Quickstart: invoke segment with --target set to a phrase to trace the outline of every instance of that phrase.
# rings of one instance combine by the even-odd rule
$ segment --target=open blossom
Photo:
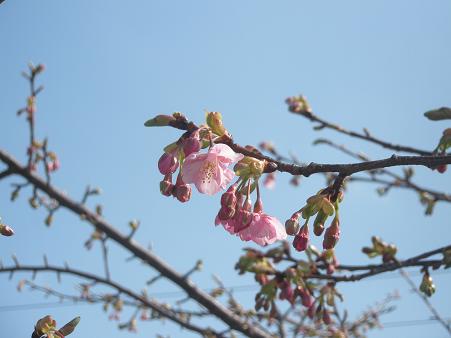
[[[192,183],[195,185],[199,192],[210,195],[214,194],[225,188],[235,176],[234,172],[228,168],[229,165],[242,159],[243,155],[235,153],[230,147],[224,144],[216,144],[209,149],[208,153],[204,154],[197,153],[193,153],[188,156],[183,163],[182,174],[183,181],[188,184]]]
[[[277,218],[266,214],[262,212],[254,212],[252,221],[248,227],[239,232],[239,235],[242,240],[247,241],[251,240],[260,245],[263,246],[274,243],[278,240],[286,239],[287,235],[284,227]]]

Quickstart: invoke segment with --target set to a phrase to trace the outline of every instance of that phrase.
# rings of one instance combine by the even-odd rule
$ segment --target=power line
[[[382,323],[383,328],[392,328],[399,327],[412,326],[416,326],[434,324],[438,324],[438,320],[435,318],[429,318],[427,319],[411,320],[397,321]],[[447,318],[443,318],[444,320],[449,321],[451,320],[451,317]]]
[[[38,309],[44,308],[67,307],[85,305],[92,305],[92,303],[74,302],[65,302],[67,303],[59,302],[49,302],[45,303],[23,304],[0,306],[0,312],[18,311]],[[413,326],[418,326],[429,325],[438,323],[437,319],[433,318],[429,318],[425,319],[409,320],[386,322],[381,324],[383,328],[391,328]],[[443,318],[447,321],[451,321],[451,317],[447,318]]]

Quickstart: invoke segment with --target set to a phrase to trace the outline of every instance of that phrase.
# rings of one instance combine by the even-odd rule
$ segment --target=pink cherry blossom
[[[242,159],[244,155],[235,153],[230,147],[224,144],[217,144],[209,149],[208,153],[201,154],[199,153],[193,153],[186,157],[182,169],[182,177],[184,182],[188,184],[192,183],[195,185],[199,192],[210,195],[214,194],[225,188],[231,182],[235,175],[233,171],[227,168],[229,165]]]
[[[263,246],[274,243],[278,240],[286,239],[287,235],[284,227],[277,218],[266,214],[262,212],[253,212],[253,219],[250,225],[246,228],[242,230],[238,234],[242,240],[247,241],[251,240],[260,245]]]

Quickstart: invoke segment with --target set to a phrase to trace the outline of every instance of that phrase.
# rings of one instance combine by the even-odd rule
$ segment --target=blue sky
[[[288,113],[284,104],[285,97],[303,93],[320,116],[357,131],[366,126],[374,134],[391,141],[433,149],[446,123],[428,121],[421,115],[426,110],[451,104],[451,43],[451,4],[447,1],[285,1],[276,3],[272,1],[44,1],[7,0],[0,8],[0,79],[1,147],[24,161],[27,138],[26,124],[14,114],[24,103],[28,88],[20,73],[29,61],[46,63],[47,69],[40,80],[46,88],[38,100],[37,129],[39,138],[49,137],[50,147],[58,153],[63,166],[54,179],[55,184],[75,198],[82,195],[86,185],[100,186],[104,193],[97,201],[104,205],[106,218],[126,232],[128,219],[137,218],[143,223],[135,237],[144,244],[151,243],[155,252],[181,271],[189,270],[198,258],[204,258],[205,270],[194,277],[201,287],[212,288],[211,274],[220,275],[226,285],[246,285],[254,283],[251,278],[237,275],[233,267],[245,244],[212,225],[219,203],[218,199],[195,194],[190,202],[183,205],[159,195],[156,164],[163,147],[178,137],[176,130],[148,130],[141,124],[155,114],[182,111],[195,121],[202,122],[205,110],[222,111],[226,126],[241,144],[257,144],[263,140],[271,140],[283,151],[296,153],[302,161],[337,162],[345,163],[352,160],[328,148],[312,147],[311,142],[318,137],[327,137],[378,158],[389,156],[390,152],[369,144],[360,143],[329,131],[315,132],[307,121]],[[438,204],[433,217],[425,217],[414,193],[396,190],[381,199],[376,195],[374,186],[352,185],[342,207],[342,238],[337,249],[340,261],[348,263],[368,262],[359,251],[375,234],[399,246],[399,257],[408,257],[450,242],[449,205]],[[0,216],[16,228],[16,237],[0,240],[0,258],[10,264],[9,254],[16,253],[22,263],[39,263],[44,252],[55,265],[66,261],[85,270],[102,271],[98,246],[89,252],[83,251],[83,244],[92,230],[66,211],[58,213],[50,230],[43,225],[45,212],[29,210],[25,194],[14,204],[9,203],[10,181],[0,183]],[[83,316],[77,336],[101,336],[130,337],[129,333],[117,331],[99,306],[82,305],[53,308],[1,312],[2,334],[11,337],[27,335],[38,318],[50,312],[62,322],[76,315]],[[410,293],[402,279],[392,278],[341,286],[352,317],[396,288],[403,296],[395,312],[383,318],[384,322],[430,318],[422,302]],[[277,189],[263,194],[266,211],[284,220],[310,196],[325,185],[321,177],[304,178],[299,189],[288,186],[289,177],[279,175]],[[138,290],[154,273],[135,263],[125,264],[126,252],[111,244],[114,277]],[[21,277],[16,275],[13,282],[1,275],[0,287],[3,292],[0,306],[47,302],[40,293],[15,293],[15,284]],[[445,337],[445,332],[438,324],[387,329],[370,333],[369,337],[423,336]],[[438,289],[431,302],[449,318],[450,274],[433,275]],[[450,176],[418,167],[416,180],[439,190],[451,191]],[[139,336],[154,336],[159,333],[180,337],[190,336],[171,324],[152,323],[140,325]],[[74,293],[72,279],[64,278],[65,284],[57,287],[55,275],[41,275],[37,281]],[[151,291],[158,292],[176,290],[170,283],[158,283]],[[253,292],[242,292],[244,304],[252,305]]]

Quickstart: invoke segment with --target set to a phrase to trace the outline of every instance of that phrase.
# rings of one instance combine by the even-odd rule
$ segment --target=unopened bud
[[[76,317],[59,329],[58,331],[64,336],[70,335],[73,332],[80,321],[80,317]]]
[[[235,208],[223,207],[222,206],[218,213],[218,215],[217,215],[220,220],[228,220],[232,218],[235,214]]]
[[[198,133],[192,133],[194,134],[187,138],[183,141],[183,151],[186,157],[192,153],[196,153],[201,149],[201,145]]]
[[[300,215],[296,213],[290,218],[291,219],[286,220],[285,225],[286,233],[289,235],[294,236],[299,232],[300,226],[298,219],[299,219]]]
[[[439,173],[443,173],[446,172],[447,168],[447,165],[446,164],[442,164],[436,167],[436,168]]]
[[[236,193],[235,195],[237,185],[235,183],[234,185],[230,186],[226,192],[221,196],[221,205],[222,207],[233,208],[236,206],[237,200]]]
[[[0,223],[0,234],[8,237],[14,235],[14,231],[10,226],[3,224]]]
[[[212,132],[219,136],[225,135],[226,131],[226,130],[224,126],[223,127],[222,117],[221,113],[217,112],[207,112],[206,117],[206,121]]]
[[[430,273],[425,273],[423,276],[423,277],[419,290],[425,294],[429,297],[431,297],[435,292],[436,288],[430,275],[428,274]]]
[[[307,247],[309,239],[309,232],[308,225],[304,224],[301,228],[299,232],[295,237],[293,241],[293,247],[298,251],[304,251]]]
[[[157,115],[157,116],[153,118],[146,121],[144,125],[147,127],[162,126],[167,126],[171,123],[170,122],[177,120],[172,116],[168,115]]]
[[[35,332],[39,338],[40,337],[50,331],[55,330],[56,330],[56,321],[49,315],[48,315],[38,320],[35,326]]]
[[[327,213],[326,215],[322,210],[320,211],[319,211],[314,221],[313,228],[314,233],[316,236],[320,236],[323,233],[324,229],[324,224],[326,221],[328,217]]]
[[[39,204],[36,198],[35,197],[31,197],[29,200],[29,202],[30,206],[34,209],[37,209],[39,206]]]
[[[192,191],[191,186],[187,184],[182,184],[184,185],[176,185],[173,191],[173,195],[175,192],[175,196],[177,199],[178,200],[183,203],[189,201],[191,197]]]
[[[50,214],[46,217],[45,222],[46,226],[51,226],[52,222],[53,222],[53,218],[52,214]]]
[[[179,165],[178,162],[177,158],[172,154],[167,153],[163,153],[158,162],[158,167],[161,174],[165,175],[174,173],[177,169]]]
[[[173,175],[169,174],[165,176],[165,177],[160,183],[160,192],[165,196],[171,196],[175,186],[172,183],[172,176]]]
[[[328,310],[325,309],[323,312],[323,316],[322,317],[324,324],[328,325],[332,323],[331,318]]]
[[[333,249],[337,243],[339,239],[340,235],[339,220],[336,216],[332,222],[329,228],[326,230],[323,241],[323,249]]]
[[[299,290],[299,295],[300,293],[302,305],[308,308],[312,307],[314,301],[312,296],[311,295],[307,290],[303,289]]]

